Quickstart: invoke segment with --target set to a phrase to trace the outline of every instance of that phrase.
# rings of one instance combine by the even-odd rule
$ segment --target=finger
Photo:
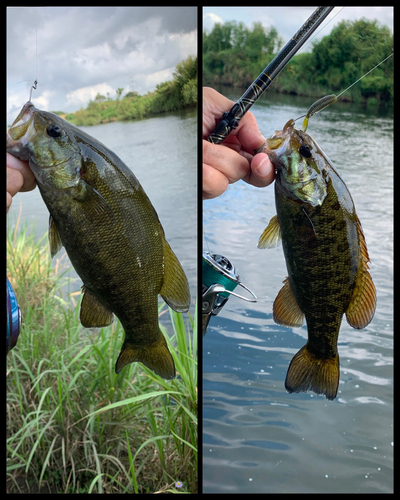
[[[211,199],[219,196],[224,193],[227,188],[229,184],[229,180],[224,174],[208,165],[203,163],[203,199]]]
[[[203,87],[203,139],[207,138],[213,131],[216,127],[224,112],[229,111],[234,104],[234,102],[230,100],[210,87]]]
[[[23,185],[24,181],[24,179],[21,173],[17,170],[15,170],[11,168],[7,168],[7,191],[11,196],[15,196],[21,189]]]
[[[249,161],[246,157],[230,148],[223,145],[216,145],[204,140],[203,141],[203,162],[213,168],[219,171],[227,177],[230,183],[232,183],[244,178],[245,176],[249,174],[250,165]]]
[[[6,209],[6,213],[7,213],[12,203],[12,197],[10,193],[8,191],[7,193]]]
[[[257,187],[265,187],[269,185],[274,181],[275,175],[275,171],[274,167],[267,154],[263,153],[259,153],[253,157],[251,164],[250,175],[242,179],[250,184]]]
[[[29,191],[35,188],[36,184],[36,181],[33,173],[29,166],[28,162],[19,160],[19,159],[8,153],[7,154],[6,163],[9,170],[19,171],[22,176],[23,180],[23,184],[21,187],[20,191]]]
[[[256,120],[254,116],[251,112],[247,112],[240,121],[237,129],[233,133],[239,141],[245,150],[251,153],[256,149],[260,148],[266,141],[266,140],[260,131]]]
[[[214,89],[207,87],[203,87],[203,138],[207,138],[213,131],[219,122],[224,112],[229,111],[235,103],[219,93]],[[260,132],[255,117],[251,112],[247,112],[241,119],[237,128],[230,133],[228,137],[237,137],[247,151],[252,153],[253,150],[262,146],[265,141],[265,139]]]

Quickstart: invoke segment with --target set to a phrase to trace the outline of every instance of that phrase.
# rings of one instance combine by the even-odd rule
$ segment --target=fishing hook
[[[35,89],[36,91],[37,87],[38,82],[36,78],[32,86],[31,87],[30,91],[29,102],[31,102],[32,90]]]

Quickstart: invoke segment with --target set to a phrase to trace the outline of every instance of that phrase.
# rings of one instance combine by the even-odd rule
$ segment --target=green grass
[[[86,330],[79,323],[80,294],[64,292],[69,281],[62,272],[63,258],[55,261],[52,267],[46,236],[37,241],[27,229],[20,229],[17,222],[15,230],[9,228],[7,236],[7,272],[22,310],[22,326],[17,345],[7,356],[7,492],[112,493],[197,492],[197,330],[195,317],[179,314],[160,305],[160,315],[169,313],[174,334],[169,338],[166,328],[160,324],[173,356],[178,376],[173,381],[165,381],[139,363],[130,364],[117,376],[114,371],[115,362],[122,344],[124,332],[118,320],[105,329]]]

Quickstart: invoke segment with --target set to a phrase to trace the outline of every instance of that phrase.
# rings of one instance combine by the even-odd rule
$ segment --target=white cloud
[[[213,28],[214,24],[218,23],[223,24],[224,22],[222,18],[216,14],[211,12],[210,13],[206,13],[203,17],[203,30],[207,32],[210,32]]]
[[[179,51],[181,59],[187,59],[191,55],[197,54],[197,30],[194,30],[188,33],[178,34],[172,34],[168,36],[169,41],[174,42],[178,51]]]
[[[67,99],[67,103],[73,105],[82,105],[87,104],[88,100],[93,100],[96,96],[99,93],[105,96],[109,92],[112,98],[114,93],[114,89],[109,85],[105,83],[101,83],[95,85],[83,87],[77,89],[73,91],[68,93],[66,97]]]
[[[36,108],[46,111],[50,111],[49,107],[51,99],[54,94],[54,92],[50,90],[47,90],[43,91],[41,95],[36,98],[34,98],[34,94],[35,90],[33,90],[32,97],[32,101],[34,101],[34,104]]]
[[[148,87],[154,87],[159,83],[167,81],[172,79],[172,75],[175,68],[166,68],[166,69],[144,76],[145,80],[145,85]]]

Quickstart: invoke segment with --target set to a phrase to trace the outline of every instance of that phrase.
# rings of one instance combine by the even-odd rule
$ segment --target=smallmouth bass
[[[188,282],[180,263],[166,240],[164,231],[154,208],[136,177],[118,156],[88,134],[54,114],[38,110],[28,100],[7,133],[7,151],[21,160],[28,160],[36,179],[43,199],[50,213],[49,239],[52,258],[64,245],[73,266],[83,282],[83,295],[79,318],[84,327],[100,327],[110,325],[114,314],[118,317],[125,331],[125,339],[115,369],[117,374],[130,362],[141,362],[165,379],[172,379],[175,375],[174,362],[158,323],[158,293],[174,311],[183,312],[189,310],[190,296]]]
[[[333,401],[337,394],[340,372],[337,344],[343,313],[351,326],[358,329],[366,327],[372,319],[376,308],[376,290],[368,270],[369,258],[366,243],[350,192],[331,162],[313,139],[305,131],[295,129],[294,120],[289,120],[281,131],[275,133],[258,152],[264,151],[268,154],[276,170],[275,201],[277,212],[259,239],[258,248],[272,248],[282,240],[288,275],[274,302],[273,309],[273,318],[276,323],[291,327],[302,326],[305,317],[308,333],[308,343],[292,358],[284,384],[288,392],[304,392],[311,390]]]

